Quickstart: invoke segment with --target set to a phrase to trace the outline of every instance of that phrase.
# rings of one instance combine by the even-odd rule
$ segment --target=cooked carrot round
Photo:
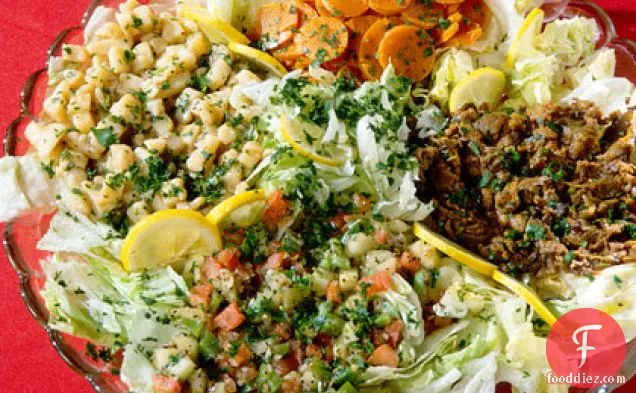
[[[440,35],[439,40],[442,44],[446,42],[455,36],[459,31],[459,24],[457,23],[452,23],[449,27],[443,30],[442,31]]]
[[[354,17],[346,21],[346,26],[350,29],[351,33],[350,38],[350,48],[356,52],[359,48],[361,39],[364,35],[374,23],[381,19],[379,16],[373,15],[363,15]]]
[[[476,24],[478,24],[484,31],[492,18],[492,13],[482,0],[466,0],[460,4],[457,11],[463,16],[463,20],[461,24],[462,30],[463,31],[465,27]]]
[[[295,37],[294,42],[297,46],[300,54],[310,63],[319,64],[338,58],[344,53],[347,47],[349,36],[347,28],[341,20],[331,17],[319,17],[308,21],[300,28],[299,32]]]
[[[457,4],[462,2],[466,0],[433,0],[437,3],[442,4]]]
[[[378,62],[384,67],[391,63],[395,69],[396,74],[406,77],[414,81],[421,81],[429,75],[434,65],[435,59],[434,53],[435,47],[432,39],[424,29],[418,27],[402,25],[394,27],[385,34],[380,43],[378,49]]]
[[[287,45],[278,48],[272,51],[272,55],[277,59],[282,62],[289,61],[294,61],[299,58],[301,54],[299,52],[298,48],[294,42],[292,42]]]
[[[392,22],[386,18],[384,18],[375,22],[366,32],[361,39],[358,54],[359,67],[365,79],[370,80],[375,80],[379,79],[383,71],[383,68],[377,60],[376,55],[378,49],[381,41],[385,34],[390,28],[392,26]]]
[[[296,6],[297,6],[300,13],[300,23],[303,24],[307,21],[311,19],[315,18],[319,16],[318,12],[308,4],[304,2],[301,0],[297,0],[296,2]]]
[[[274,49],[290,41],[293,37],[292,30],[298,28],[300,22],[298,8],[294,5],[279,3],[269,3],[260,7],[257,13],[257,26],[256,26],[258,38],[262,41],[267,49]]]
[[[369,8],[381,14],[386,15],[394,15],[403,12],[409,8],[413,2],[413,0],[369,0]]]
[[[444,17],[444,8],[437,4],[425,5],[427,4],[414,4],[405,11],[402,15],[407,22],[425,29],[431,29],[438,25],[440,19]]]
[[[319,15],[322,16],[327,17],[332,15],[325,5],[324,0],[315,0],[315,7]]]
[[[338,17],[344,18],[348,18],[360,15],[367,11],[369,7],[367,0],[322,0],[325,7],[333,16]]]
[[[445,42],[443,46],[448,47],[456,47],[464,45],[469,45],[477,41],[481,37],[483,33],[482,28],[478,24],[474,24],[470,29],[464,32],[459,33],[454,36],[449,40]]]

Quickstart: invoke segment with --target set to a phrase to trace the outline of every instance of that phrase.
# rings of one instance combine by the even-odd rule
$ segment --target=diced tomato
[[[353,195],[353,202],[357,209],[357,213],[361,215],[364,215],[369,212],[371,207],[371,203],[369,199],[361,194],[357,193]]]
[[[380,345],[385,343],[385,341],[382,336],[382,330],[378,328],[372,328],[370,334],[370,339],[374,346],[376,347]]]
[[[232,270],[236,269],[240,262],[239,257],[240,259],[240,251],[236,249],[232,248],[230,249],[225,249],[219,252],[217,256],[218,262],[225,268]]]
[[[267,260],[262,266],[262,269],[264,272],[270,270],[279,270],[283,267],[284,257],[284,253],[280,252],[276,252],[276,253],[270,255]]]
[[[203,274],[206,280],[214,279],[218,278],[223,267],[219,262],[216,257],[208,257],[205,262],[202,268]]]
[[[238,229],[240,230],[228,231],[224,231],[223,234],[223,238],[228,240],[230,243],[235,244],[241,244],[244,240],[245,231],[242,229]]]
[[[336,280],[332,280],[334,281],[329,282],[327,289],[326,296],[329,301],[335,304],[339,304],[342,300],[341,294],[338,281]]]
[[[359,282],[367,284],[366,293],[369,297],[379,293],[383,292],[392,288],[392,278],[389,272],[383,270],[379,272],[369,276],[363,277]]]
[[[300,393],[302,390],[302,384],[299,376],[297,375],[292,378],[287,378],[282,382],[281,387],[281,391],[287,393]]]
[[[213,290],[213,286],[208,283],[200,284],[193,287],[189,296],[190,304],[195,307],[201,305],[206,306],[209,304]]]
[[[399,357],[395,350],[391,346],[387,344],[382,344],[376,348],[367,360],[370,365],[377,366],[397,367],[399,363]]]
[[[299,365],[303,363],[305,358],[305,353],[300,342],[296,340],[292,340],[291,342],[290,340],[291,345],[291,349],[290,356],[293,356],[296,360]]]
[[[283,198],[283,194],[279,189],[269,196],[263,216],[263,221],[267,227],[275,227],[282,219],[287,213],[289,209],[289,202]]]
[[[242,343],[238,349],[236,353],[230,360],[230,364],[235,367],[239,367],[244,365],[248,363],[252,355],[252,352],[250,348],[246,343]]]
[[[155,393],[180,393],[182,388],[180,383],[177,379],[166,376],[160,375],[153,375],[152,378],[153,385],[153,389]]]
[[[422,268],[419,258],[415,256],[408,251],[404,251],[401,256],[398,263],[400,270],[407,272],[414,273],[418,271]]]
[[[283,376],[293,371],[297,370],[300,365],[298,362],[296,357],[290,354],[289,354],[278,360],[274,361],[273,366],[277,374]]]
[[[278,337],[282,339],[283,340],[287,340],[291,337],[290,326],[284,323],[276,323],[274,326],[274,331]]]
[[[230,331],[234,330],[242,324],[246,319],[239,307],[234,301],[222,311],[214,318],[214,322],[217,326],[223,330]]]
[[[340,212],[330,219],[330,223],[334,228],[338,230],[342,230],[345,226],[347,222],[346,223],[345,216],[346,215],[344,212]]]
[[[384,228],[380,228],[374,232],[374,241],[379,244],[383,245],[388,244],[389,240],[389,234]]]
[[[320,358],[322,357],[322,353],[321,348],[317,345],[312,343],[307,346],[305,350],[307,358],[308,357],[313,357]]]
[[[383,336],[387,343],[393,348],[397,348],[397,346],[402,337],[402,332],[404,325],[402,321],[398,319],[394,321],[385,327],[384,330]]]

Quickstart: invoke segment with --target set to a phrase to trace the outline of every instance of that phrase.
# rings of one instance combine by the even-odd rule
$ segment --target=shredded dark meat
[[[423,199],[436,201],[437,208],[426,222],[430,227],[479,253],[508,273],[518,275],[524,273],[551,273],[564,269],[585,274],[615,264],[636,262],[636,153],[634,132],[628,123],[633,113],[603,117],[600,111],[590,103],[579,102],[571,105],[550,104],[533,107],[521,112],[482,112],[470,107],[456,114],[442,134],[429,139],[417,152],[421,167],[420,195]]]

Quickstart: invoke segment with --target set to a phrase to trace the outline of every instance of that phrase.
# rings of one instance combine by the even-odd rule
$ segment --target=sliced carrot
[[[230,331],[235,329],[241,325],[246,319],[239,307],[234,301],[222,311],[214,317],[214,322],[217,326],[223,330]]]
[[[439,40],[441,43],[445,43],[458,33],[459,29],[459,24],[457,23],[452,23],[449,27],[442,31]]]
[[[283,267],[284,255],[284,254],[280,252],[277,252],[270,255],[267,260],[262,266],[262,270],[264,271],[271,270],[279,270]]]
[[[294,42],[288,44],[276,49],[272,51],[272,55],[277,59],[282,62],[286,62],[291,61],[292,63],[301,56],[297,46]]]
[[[315,0],[315,7],[319,15],[324,17],[328,17],[333,16],[328,9],[327,10],[325,3],[324,5],[324,0]]]
[[[266,49],[273,49],[278,47],[289,41],[293,38],[293,30],[298,28],[300,21],[300,15],[298,11],[298,7],[294,4],[276,3],[269,3],[260,7],[257,13],[257,20],[256,31],[258,39],[262,41]]]
[[[383,292],[392,288],[392,277],[387,271],[383,270],[372,275],[366,276],[361,279],[360,282],[366,284],[366,295],[370,297],[378,293]]]
[[[348,18],[358,16],[362,14],[368,10],[369,5],[367,0],[322,0],[325,7],[333,16],[343,18]]]
[[[350,48],[357,52],[360,46],[360,41],[364,35],[374,23],[381,19],[378,15],[361,15],[347,20],[346,24],[349,29],[351,33],[350,38]]]
[[[433,0],[437,3],[442,4],[447,4],[445,5],[452,4],[457,4],[461,3],[466,0]]]
[[[421,81],[429,75],[433,68],[435,60],[433,39],[422,28],[403,25],[405,26],[397,26],[388,31],[380,43],[378,50],[378,61],[385,68],[390,62],[395,69],[396,74],[402,76],[406,77],[414,81]]]
[[[440,19],[444,17],[445,13],[443,7],[437,4],[432,4],[429,6],[425,4],[418,4],[411,5],[402,15],[402,16],[407,22],[425,29],[431,29],[437,26]]]
[[[469,45],[475,42],[482,36],[483,32],[481,28],[478,24],[474,24],[468,31],[458,33],[452,38],[446,42],[445,42],[443,46],[448,47],[455,47],[465,45]]]
[[[358,55],[359,67],[365,79],[370,80],[378,80],[382,74],[383,68],[377,60],[376,55],[378,49],[381,41],[385,34],[392,27],[392,23],[388,18],[384,18],[377,21],[366,31],[361,40],[359,46]]]
[[[398,264],[400,270],[411,273],[415,273],[421,269],[422,269],[422,265],[420,259],[408,251],[404,251],[401,255]]]
[[[463,17],[462,28],[466,27],[467,28],[474,24],[478,24],[484,31],[489,24],[492,18],[492,11],[486,6],[482,0],[466,0],[460,4],[457,10]]]
[[[384,328],[384,334],[386,338],[386,342],[393,348],[397,348],[398,343],[402,337],[402,331],[405,324],[399,319],[395,320]]]
[[[299,60],[304,60],[301,64],[307,66],[312,63],[322,64],[340,57],[345,51],[347,47],[349,38],[348,30],[342,21],[333,17],[319,17],[308,21],[300,28],[299,32],[295,37],[294,41],[303,57]]]
[[[319,16],[318,12],[309,4],[301,0],[297,0],[296,5],[300,14],[300,22],[302,26],[306,21]]]
[[[394,368],[398,366],[399,362],[399,357],[395,350],[391,346],[387,344],[382,344],[376,348],[372,353],[367,360],[368,363],[374,366],[385,366]]]
[[[330,282],[329,283],[327,289],[326,296],[329,301],[335,304],[339,304],[342,300],[338,281],[334,280]]]
[[[413,0],[369,0],[369,8],[383,15],[394,15],[403,12],[409,8],[413,2]]]

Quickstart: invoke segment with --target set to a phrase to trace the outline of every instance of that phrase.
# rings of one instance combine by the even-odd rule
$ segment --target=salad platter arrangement
[[[593,308],[609,314],[622,328],[629,349],[636,334],[636,143],[634,43],[616,37],[611,21],[598,6],[585,1],[497,0],[150,0],[93,2],[82,25],[62,32],[51,46],[47,67],[29,77],[22,96],[22,114],[8,127],[0,170],[0,221],[5,221],[4,248],[20,279],[23,298],[34,317],[44,326],[61,356],[100,392],[172,393],[297,392],[569,392],[568,384],[547,384],[546,336],[559,317],[574,309]],[[620,372],[631,378],[636,366],[629,356]]]

